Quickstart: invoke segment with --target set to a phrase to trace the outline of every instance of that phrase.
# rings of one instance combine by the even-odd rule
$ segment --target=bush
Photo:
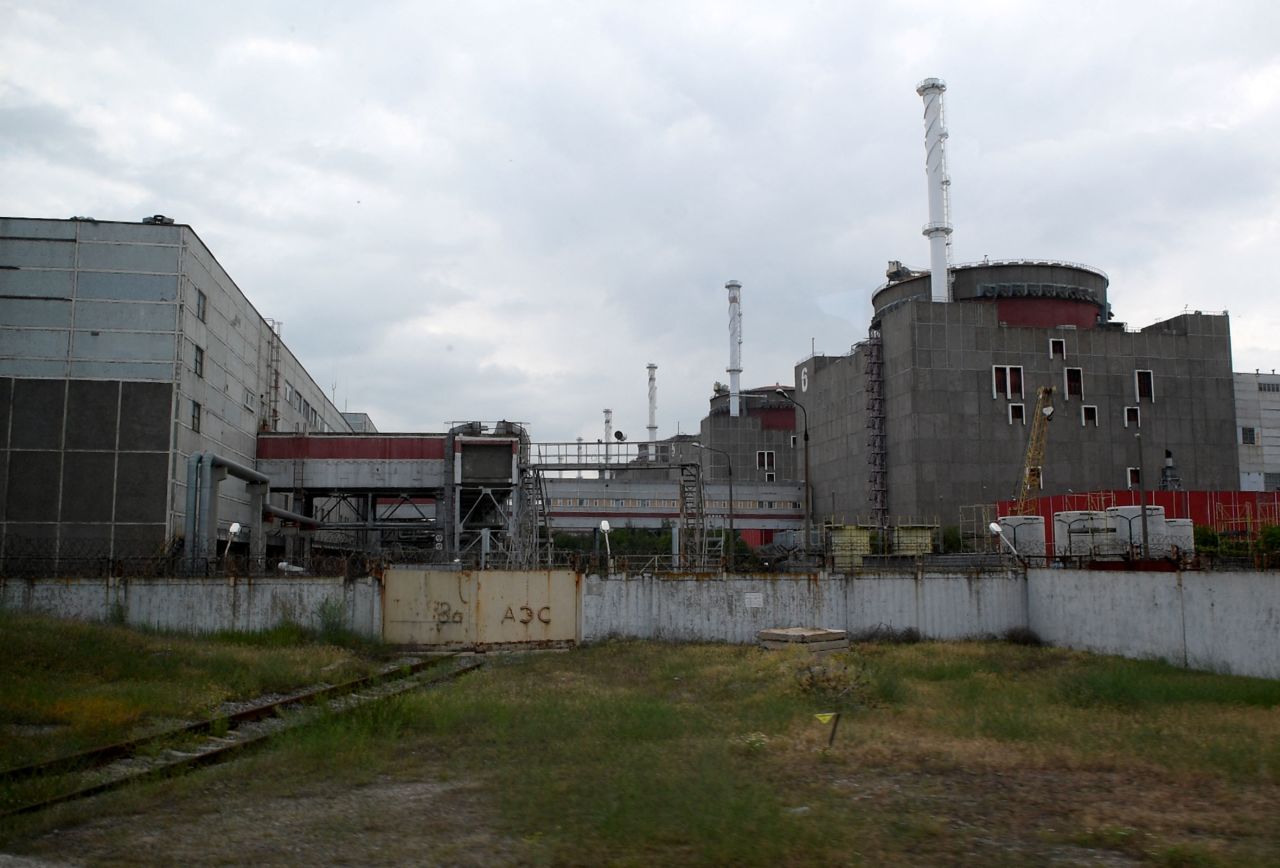
[[[1034,631],[1026,627],[1014,627],[1005,631],[1003,635],[1004,641],[1011,644],[1036,647],[1044,646],[1044,642]]]

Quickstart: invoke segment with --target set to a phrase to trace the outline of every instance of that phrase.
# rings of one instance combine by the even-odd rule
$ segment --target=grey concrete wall
[[[837,575],[703,577],[589,576],[582,581],[579,634],[587,642],[616,637],[678,641],[754,642],[757,630],[779,626],[812,626],[845,629],[856,635],[875,628],[916,629],[927,639],[956,639],[1000,635],[1010,628],[1028,627],[1049,644],[1133,658],[1158,658],[1195,669],[1280,679],[1280,575],[1249,572],[1128,573],[1043,569],[1017,574],[846,577]],[[301,577],[260,579],[0,580],[0,607],[92,620],[106,619],[118,606],[130,624],[193,632],[266,629],[286,619],[316,627],[325,600],[340,601],[351,629],[370,636],[382,636],[382,587],[375,581]]]
[[[793,576],[764,575],[724,578],[635,576],[587,577],[583,587],[583,641],[614,636],[679,641],[753,642],[759,629],[782,626],[814,626],[848,630],[855,634],[878,628],[915,629],[928,638],[954,639],[997,635],[1026,623],[1025,588],[1021,577],[1014,574],[977,577],[949,576],[864,576],[857,578],[823,573]],[[751,595],[759,595],[759,606],[753,606]]]
[[[230,580],[226,578],[89,579],[26,580],[0,579],[0,607],[45,613],[83,620],[105,620],[121,611],[127,624],[193,633],[224,630],[261,631],[289,620],[311,628],[319,627],[321,607],[330,599],[342,606],[349,629],[374,638],[382,635],[381,585],[373,578],[347,582],[340,578],[282,577]]]
[[[1049,644],[1135,658],[1157,658],[1190,668],[1257,677],[1280,678],[1280,576],[1273,573],[1237,572],[1193,572],[1177,573],[1099,572],[1049,569],[1028,571],[1028,626]]]

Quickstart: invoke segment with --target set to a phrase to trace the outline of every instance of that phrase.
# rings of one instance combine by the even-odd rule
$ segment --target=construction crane
[[[1048,424],[1053,415],[1052,397],[1055,391],[1053,386],[1044,386],[1039,388],[1024,462],[1022,476],[1011,512],[1012,515],[1025,515],[1034,514],[1031,502],[1034,491],[1040,491],[1042,469],[1045,456]]]

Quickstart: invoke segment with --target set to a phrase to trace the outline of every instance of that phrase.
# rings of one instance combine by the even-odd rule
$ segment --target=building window
[[[1140,408],[1136,406],[1128,406],[1124,408],[1124,427],[1140,427],[1141,423]]]
[[[1256,438],[1256,429],[1253,427],[1241,427],[1241,443],[1244,445],[1257,445]]]
[[[757,469],[764,470],[773,470],[775,466],[775,452],[771,450],[767,451],[757,451]]]
[[[793,434],[790,437],[790,444],[791,448],[795,448],[797,445],[797,436]]]
[[[1008,399],[1023,398],[1023,370],[1021,366],[992,366],[992,380],[993,398],[1004,397]]]
[[[195,376],[203,378],[204,373],[204,352],[201,347],[193,345],[194,349],[192,364]]]
[[[1280,392],[1280,382],[1258,382],[1258,390],[1261,392]]]
[[[1092,425],[1098,427],[1098,409],[1096,405],[1084,405],[1082,408],[1081,419],[1082,417],[1082,426]]]
[[[1141,473],[1139,467],[1127,467],[1127,486],[1130,488],[1138,487],[1141,483]]]
[[[190,426],[194,433],[199,433],[201,430],[202,407],[200,403],[193,401],[191,403],[191,411]]]
[[[1135,373],[1135,381],[1136,397],[1139,402],[1145,400],[1150,401],[1154,401],[1153,371],[1147,370],[1137,370]]]
[[[292,384],[286,380],[285,383],[285,400],[287,404],[292,405],[295,393],[295,390]]]
[[[1023,404],[1019,403],[1008,404],[1008,410],[1009,424],[1020,424],[1025,425],[1025,408]]]
[[[196,292],[196,302],[195,313],[198,320],[202,322],[206,321],[207,296],[203,292],[197,289]]]
[[[1050,358],[1061,358],[1065,360],[1065,339],[1059,338],[1049,338],[1049,352]]]
[[[1264,473],[1264,486],[1265,490],[1272,491],[1280,490],[1280,473]]]
[[[768,484],[774,482],[776,477],[775,473],[771,472],[766,472],[765,476],[765,480]]]
[[[1067,399],[1074,397],[1079,398],[1083,398],[1083,378],[1082,369],[1073,367],[1064,369],[1064,392]]]
[[[246,388],[244,391],[244,407],[252,410],[254,406],[254,394],[251,390]]]
[[[1029,490],[1043,490],[1043,475],[1041,466],[1034,466],[1026,469]]]

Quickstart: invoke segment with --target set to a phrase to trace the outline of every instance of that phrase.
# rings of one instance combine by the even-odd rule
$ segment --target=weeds
[[[0,768],[16,766],[124,739],[159,720],[205,716],[223,702],[366,674],[376,665],[335,647],[300,648],[284,644],[279,633],[259,644],[238,635],[209,640],[128,629],[114,625],[72,622],[37,616],[0,612]]]
[[[444,785],[482,794],[488,831],[473,848],[518,864],[1044,864],[1059,859],[1063,842],[1084,850],[1080,862],[1124,858],[1162,865],[1264,864],[1280,847],[1275,786],[1280,777],[1280,724],[1271,683],[1193,673],[1075,652],[994,642],[869,645],[822,657],[737,647],[611,642],[562,655],[512,656],[449,686],[407,695],[289,733],[269,749],[216,772],[219,785],[262,836],[277,826],[271,814],[301,793],[323,793],[355,817],[375,815],[360,798],[365,789]],[[370,824],[310,826],[307,833],[333,841],[350,862],[378,862],[389,845],[439,855],[455,844],[446,803],[402,805],[399,797]],[[85,834],[114,835],[112,853],[130,853],[139,836],[195,835],[209,813],[232,810],[192,784],[154,791],[165,810],[144,810],[138,796],[83,811],[85,819],[126,809],[145,818],[142,823],[94,823]],[[203,857],[218,862],[272,850],[201,839]],[[846,710],[833,746],[814,712]],[[423,818],[446,811],[432,838],[424,837]],[[66,834],[48,839],[48,856],[68,849]],[[478,820],[470,813],[462,819],[473,833]]]

